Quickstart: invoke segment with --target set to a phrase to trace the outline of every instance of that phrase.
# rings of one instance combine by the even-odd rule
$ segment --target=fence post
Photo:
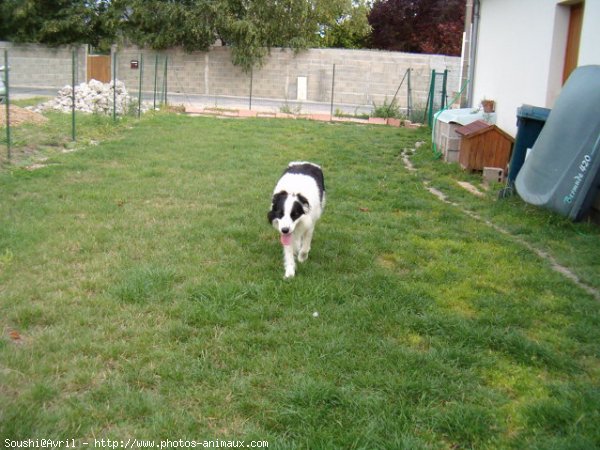
[[[115,50],[113,54],[113,121],[116,121],[116,77],[117,55],[117,51]]]
[[[392,100],[388,106],[387,111],[387,115],[389,118],[391,110],[391,109],[396,99],[400,89],[406,78],[410,72],[410,69],[407,69],[392,99]]]
[[[72,112],[72,134],[71,132],[72,141],[76,141],[76,120],[75,116],[76,104],[76,94],[75,90],[76,76],[76,51],[74,48],[72,51]]]
[[[446,107],[447,99],[447,85],[448,69],[445,69],[443,75],[442,95],[441,104],[441,109],[443,109]]]
[[[251,68],[250,73],[250,84],[249,103],[249,110],[253,109],[252,108],[252,100],[253,82],[253,68]]]
[[[412,96],[411,77],[411,73],[412,69],[410,68],[408,69],[407,86],[407,116],[408,120],[413,120],[411,119],[412,107]]]
[[[157,80],[158,60],[158,54],[156,54],[155,57],[154,77],[154,87],[153,106],[153,110],[156,110],[156,104],[157,84]]]
[[[6,94],[5,98],[6,106],[6,126],[7,148],[7,158],[10,163],[11,157],[11,144],[10,121],[10,108],[9,106],[10,102],[10,98],[9,77],[8,54],[7,48],[4,51],[4,75]]]
[[[168,63],[168,55],[165,56],[164,75],[164,102],[166,108],[168,106],[167,87],[167,83]]]
[[[138,103],[138,120],[141,116],[141,112],[142,94],[142,90],[143,70],[143,54],[144,53],[140,54],[140,61],[139,65],[140,69],[139,76],[139,84]]]
[[[330,121],[333,121],[333,112],[334,98],[335,78],[336,65],[334,63],[333,66],[332,81],[331,98],[330,117]]]
[[[433,111],[435,92],[435,85],[436,73],[433,69],[431,75],[430,87],[428,96],[427,107],[427,122],[429,127],[433,126],[432,125],[433,117]]]

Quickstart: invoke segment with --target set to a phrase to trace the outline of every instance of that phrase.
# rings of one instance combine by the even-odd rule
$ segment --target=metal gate
[[[427,124],[431,127],[433,123],[433,117],[435,113],[444,109],[447,104],[447,87],[448,69],[441,73],[432,70],[429,92],[427,102]]]

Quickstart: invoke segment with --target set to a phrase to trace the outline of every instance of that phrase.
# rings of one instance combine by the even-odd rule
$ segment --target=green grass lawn
[[[419,170],[415,175],[405,170],[399,153],[428,136],[426,131],[288,120],[228,120],[159,114],[103,131],[100,145],[77,144],[77,152],[51,155],[43,169],[4,168],[0,176],[0,442],[47,438],[91,442],[95,439],[194,440],[261,440],[278,449],[553,448],[600,448],[600,303],[517,241],[430,195],[422,181],[445,191],[451,200],[551,254],[590,286],[599,287],[600,230],[590,224],[574,224],[515,200],[495,201],[493,192],[479,200],[457,187],[454,180],[474,178],[436,160],[426,144],[412,158]],[[271,192],[282,170],[291,159],[319,162],[324,168],[329,202],[316,230],[311,255],[292,280],[285,280],[278,236],[266,221]]]

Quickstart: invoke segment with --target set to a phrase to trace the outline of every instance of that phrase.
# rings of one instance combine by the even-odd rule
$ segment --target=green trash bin
[[[544,126],[550,112],[550,109],[523,104],[521,107],[517,108],[517,133],[511,159],[509,164],[508,181],[509,186],[513,185],[518,174],[525,160],[527,150],[532,148]]]

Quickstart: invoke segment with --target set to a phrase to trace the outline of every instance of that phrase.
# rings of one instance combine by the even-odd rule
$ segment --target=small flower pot
[[[495,110],[495,101],[491,100],[483,100],[481,103],[484,113],[493,113]]]

